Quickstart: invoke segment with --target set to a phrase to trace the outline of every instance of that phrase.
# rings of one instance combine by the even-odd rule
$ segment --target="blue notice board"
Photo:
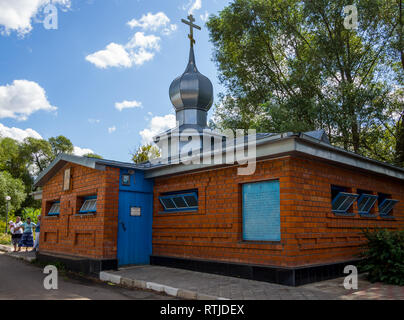
[[[275,180],[269,181],[243,184],[242,188],[242,192],[243,240],[268,241],[280,241],[280,201],[279,180]]]

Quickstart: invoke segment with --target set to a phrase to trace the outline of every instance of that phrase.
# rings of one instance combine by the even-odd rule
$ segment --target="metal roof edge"
[[[68,162],[74,163],[80,165],[94,169],[101,170],[105,169],[101,166],[97,166],[95,158],[83,157],[62,153],[57,156],[51,163],[48,167],[41,172],[34,181],[33,187],[42,186],[44,181],[47,181],[54,175],[59,168],[58,164],[64,161],[63,165]]]
[[[365,157],[330,144],[303,133],[296,133],[288,132],[264,138],[257,141],[257,159],[278,154],[283,154],[295,151],[306,153],[312,156],[338,163],[344,165],[353,167],[404,180],[404,169],[389,164]],[[152,166],[144,169],[146,178],[151,178],[169,175],[179,173],[185,173],[189,171],[199,171],[208,170],[219,166],[216,164],[205,165],[199,164],[193,165],[175,164],[161,164],[156,166]],[[278,147],[274,148],[270,151],[264,147],[268,144],[278,143]],[[315,147],[311,150],[302,148],[302,142],[310,144]],[[315,150],[328,149],[327,155],[316,153]],[[294,139],[293,145],[288,145],[287,140]],[[335,154],[343,155],[337,157]],[[225,150],[221,151],[224,155]],[[258,151],[259,148],[264,150]]]
[[[310,155],[346,165],[377,173],[386,175],[404,180],[404,169],[390,164],[373,159],[365,157],[355,153],[330,144],[319,141],[302,133],[301,133],[297,140],[302,143],[313,145],[318,149],[328,150],[330,152],[334,152],[336,155],[318,153],[315,149],[306,150],[302,150],[301,144],[297,144],[297,151],[310,154]]]
[[[89,157],[85,157],[62,153],[55,158],[47,168],[38,175],[34,182],[34,187],[43,185],[42,181],[46,180],[45,183],[56,172],[59,168],[58,164],[62,162],[68,162],[73,163],[94,169],[104,171],[106,166],[122,168],[135,169],[145,171],[144,165],[142,165],[112,160],[93,158]]]

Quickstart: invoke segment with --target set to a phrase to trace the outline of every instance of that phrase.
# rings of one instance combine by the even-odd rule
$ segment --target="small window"
[[[82,205],[79,212],[80,214],[91,213],[95,213],[96,211],[97,198],[93,196],[91,197],[85,197]]]
[[[359,214],[366,215],[371,214],[371,211],[376,203],[377,197],[376,195],[372,195],[370,191],[360,190],[358,189],[359,196],[357,201],[358,211]]]
[[[180,195],[180,196],[173,197],[172,199],[177,208],[187,208],[188,206],[188,205],[185,200],[183,196]]]
[[[163,207],[165,212],[180,211],[198,210],[198,196],[196,192],[191,192],[187,193],[181,193],[169,194],[158,197]]]
[[[130,186],[130,175],[128,174],[123,174],[122,177],[122,185],[126,186]]]
[[[175,209],[176,207],[173,201],[170,197],[164,198],[166,197],[160,197],[160,202],[161,202],[163,206],[166,210]]]
[[[386,198],[380,202],[379,206],[379,212],[380,216],[388,216],[391,212],[396,203],[400,202],[397,200]],[[380,199],[378,200],[380,201]]]
[[[59,215],[60,213],[60,201],[56,201],[58,202],[53,202],[48,212],[49,217],[50,216]]]
[[[358,197],[358,194],[351,193],[347,192],[347,188],[335,186],[331,186],[332,196],[332,211],[335,213],[341,214],[345,214],[349,213],[348,211],[351,207],[354,202]]]

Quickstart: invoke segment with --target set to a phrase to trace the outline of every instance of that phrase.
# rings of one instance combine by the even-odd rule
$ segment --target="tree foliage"
[[[132,161],[135,163],[140,163],[153,159],[159,158],[160,156],[160,151],[156,146],[151,144],[147,144],[147,145],[140,146],[132,155]]]
[[[235,0],[217,15],[211,16],[207,24],[211,40],[215,46],[214,59],[219,70],[219,79],[226,89],[221,95],[214,114],[215,125],[222,128],[243,129],[253,128],[264,132],[308,131],[318,129],[325,129],[332,143],[360,154],[404,166],[404,123],[403,98],[404,60],[402,35],[403,31],[402,0],[337,0],[333,1],[317,0],[308,1],[286,0]],[[354,4],[358,9],[358,29],[348,29],[344,27],[345,14],[342,8]]]
[[[9,211],[14,211],[20,209],[21,205],[26,198],[25,187],[23,183],[20,179],[14,179],[10,173],[6,171],[0,171],[0,216],[5,216],[6,212],[6,195],[11,197],[9,204]]]
[[[52,152],[53,156],[55,157],[62,153],[72,154],[74,150],[74,147],[71,141],[67,138],[64,136],[60,135],[57,137],[53,137],[49,138],[48,142],[49,142]]]
[[[0,172],[4,175],[2,182],[5,186],[10,184],[15,188],[12,190],[17,190],[21,184],[25,195],[21,203],[17,202],[13,204],[13,209],[18,211],[22,207],[29,207],[38,208],[40,205],[40,201],[35,200],[29,195],[32,191],[33,182],[35,177],[42,171],[61,153],[73,153],[73,146],[70,140],[62,135],[57,137],[51,137],[49,140],[37,139],[30,137],[26,138],[23,142],[19,142],[10,138],[0,138]],[[16,201],[20,198],[18,193],[16,193]],[[9,184],[6,184],[7,180]]]
[[[104,158],[100,155],[92,153],[89,153],[82,156],[86,157],[99,159],[103,159]]]

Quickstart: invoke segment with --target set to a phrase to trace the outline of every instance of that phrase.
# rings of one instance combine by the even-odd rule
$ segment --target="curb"
[[[9,246],[3,245],[0,244],[0,251],[7,252],[11,252],[12,250]]]
[[[13,255],[12,253],[12,249],[9,247],[4,245],[0,245],[0,251],[5,252],[7,256],[11,257],[16,259],[23,260],[30,263],[35,260],[36,260],[36,257],[29,257]]]
[[[206,294],[198,293],[199,292],[184,289],[171,287],[169,286],[153,282],[148,282],[143,280],[139,280],[127,278],[114,274],[110,272],[102,271],[99,275],[100,280],[105,282],[109,282],[127,287],[139,289],[146,289],[154,291],[160,293],[164,293],[167,295],[183,299],[192,300],[231,300],[226,298]]]

